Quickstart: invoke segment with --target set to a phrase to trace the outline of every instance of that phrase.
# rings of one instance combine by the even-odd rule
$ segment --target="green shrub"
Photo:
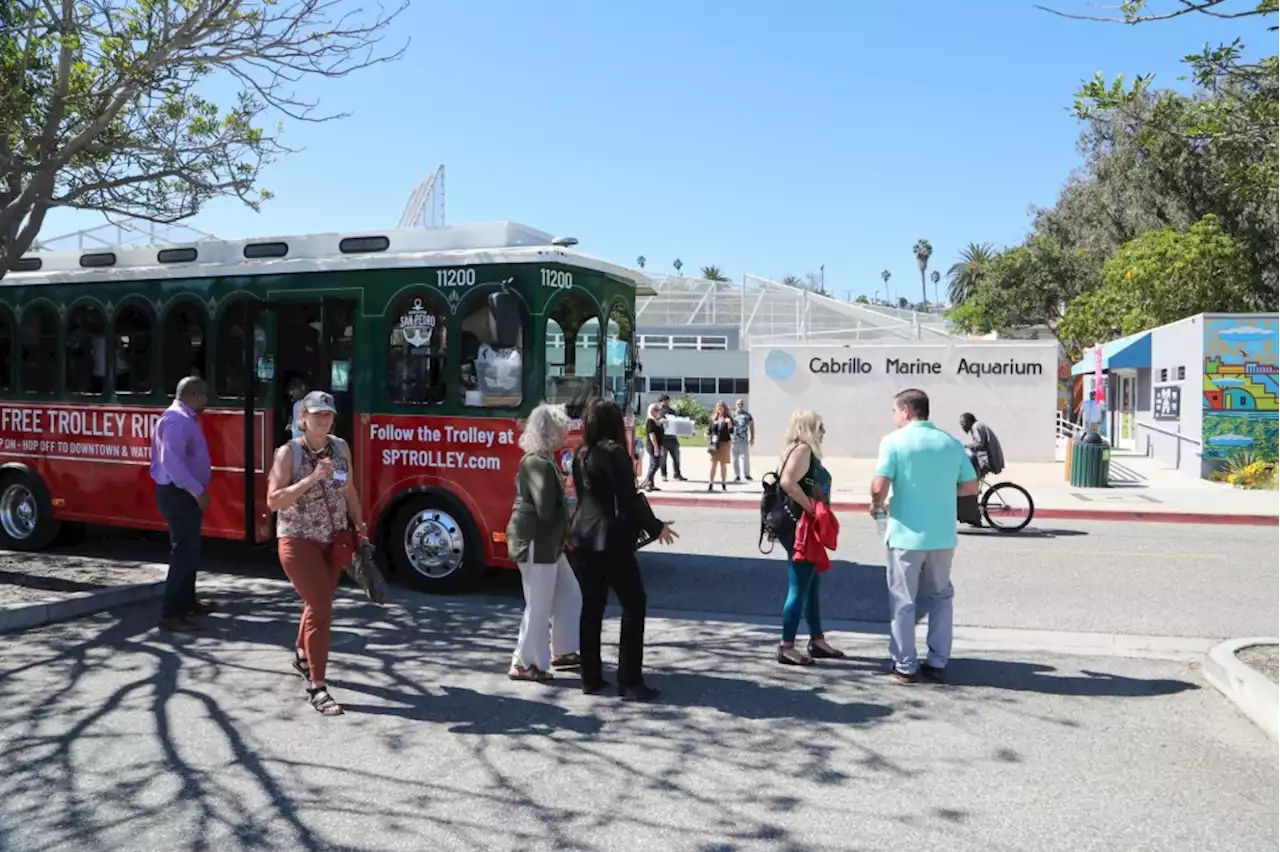
[[[692,419],[698,427],[704,428],[709,425],[711,417],[711,410],[704,406],[691,396],[687,395],[672,401],[671,408],[674,414],[681,417]]]

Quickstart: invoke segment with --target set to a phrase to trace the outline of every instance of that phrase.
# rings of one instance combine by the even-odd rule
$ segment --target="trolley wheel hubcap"
[[[0,499],[0,526],[11,539],[22,540],[28,538],[34,533],[38,523],[38,513],[35,498],[29,488],[21,484],[13,484],[6,487]]]
[[[414,514],[406,526],[403,538],[403,546],[410,565],[420,574],[433,579],[439,579],[449,576],[461,566],[465,557],[465,540],[461,524],[447,512],[435,509],[426,509]]]

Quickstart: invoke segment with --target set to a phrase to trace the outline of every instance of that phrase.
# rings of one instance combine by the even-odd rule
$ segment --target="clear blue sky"
[[[871,294],[881,287],[880,270],[891,270],[895,294],[919,295],[912,245],[921,236],[932,240],[935,266],[944,272],[967,242],[1018,243],[1028,229],[1028,205],[1052,203],[1065,176],[1078,164],[1076,123],[1069,110],[1077,83],[1094,74],[1157,72],[1159,82],[1174,86],[1181,56],[1240,33],[1260,47],[1275,38],[1256,23],[1216,22],[1197,16],[1135,27],[1064,20],[1036,10],[1024,0],[917,3],[861,0],[652,0],[642,3],[572,0],[552,4],[504,0],[417,1],[398,21],[391,38],[412,37],[405,59],[346,79],[313,84],[328,109],[353,112],[345,121],[321,125],[287,124],[285,141],[306,150],[270,167],[261,181],[278,195],[257,215],[230,201],[213,204],[191,223],[224,238],[393,227],[414,185],[442,162],[446,167],[448,222],[511,220],[580,239],[582,250],[627,265],[643,253],[651,270],[667,270],[678,256],[688,271],[714,263],[736,279],[743,271],[775,277],[825,268],[829,291]],[[45,237],[97,222],[60,214],[51,219]],[[1087,12],[1085,0],[1044,0]]]

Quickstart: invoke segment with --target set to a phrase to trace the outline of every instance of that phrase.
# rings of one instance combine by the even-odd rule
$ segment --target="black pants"
[[[672,464],[672,474],[677,480],[682,478],[680,447],[678,438],[674,437],[664,437],[662,448],[661,463],[661,473],[665,479],[667,475],[667,460],[669,456]]]
[[[602,621],[610,587],[614,590],[622,610],[617,676],[619,687],[640,685],[643,681],[642,671],[646,597],[638,564],[633,551],[618,552],[584,552],[580,554],[580,582],[583,600],[580,625],[580,639],[582,664],[581,675],[583,686],[597,685],[603,681],[601,650]]]
[[[201,557],[201,531],[203,511],[195,498],[188,492],[174,485],[158,485],[156,495],[157,505],[168,526],[171,546],[168,571],[163,598],[161,616],[165,618],[182,617],[194,611],[196,604],[196,577]]]

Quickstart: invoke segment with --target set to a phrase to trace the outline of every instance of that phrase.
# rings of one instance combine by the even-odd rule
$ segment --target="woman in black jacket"
[[[632,700],[653,700],[660,691],[644,683],[642,673],[646,597],[634,550],[642,531],[667,545],[677,537],[670,525],[655,518],[637,491],[621,409],[612,400],[596,399],[589,405],[584,418],[584,440],[573,460],[572,473],[577,499],[572,525],[572,542],[580,563],[580,581],[583,599],[580,629],[582,691],[596,695],[609,685],[603,678],[601,654],[602,621],[610,587],[614,590],[622,610],[618,668],[618,695]]]

